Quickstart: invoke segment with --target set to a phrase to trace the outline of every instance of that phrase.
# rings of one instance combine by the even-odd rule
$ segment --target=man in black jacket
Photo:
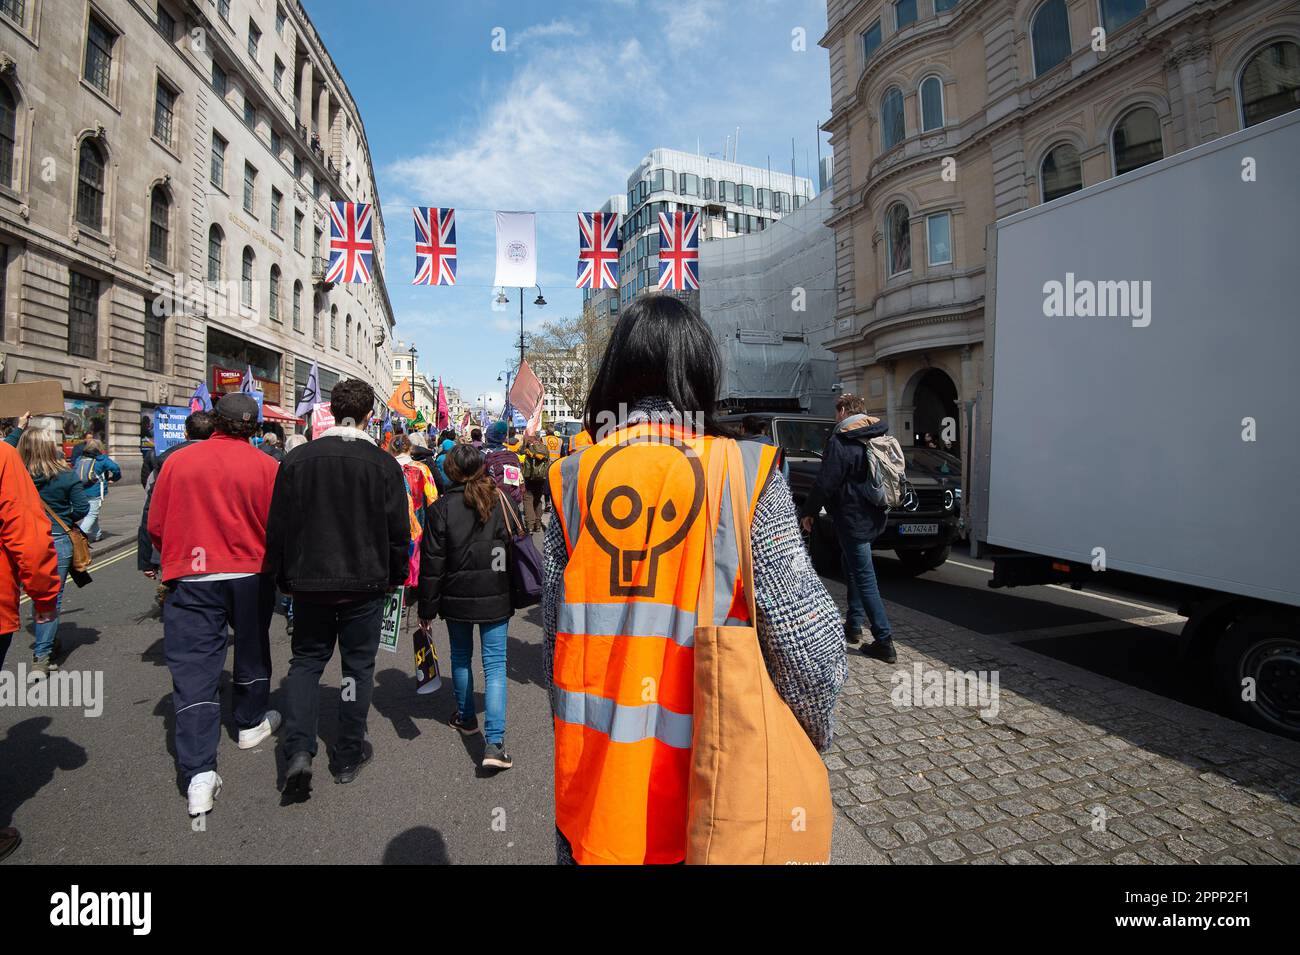
[[[870,472],[865,442],[888,433],[887,422],[865,415],[862,398],[845,393],[836,402],[838,424],[828,440],[815,484],[804,500],[801,523],[805,531],[811,531],[814,519],[824,505],[831,515],[842,552],[844,573],[848,588],[848,615],[845,624],[846,639],[851,643],[859,643],[864,615],[869,620],[874,642],[863,649],[865,653],[889,663],[896,662],[891,629],[875,575],[870,544],[886,527],[886,511],[872,502],[869,495]]]
[[[274,574],[279,588],[294,599],[292,656],[286,684],[284,751],[288,762],[285,796],[302,799],[310,792],[312,760],[317,748],[319,680],[338,643],[343,675],[337,739],[331,762],[337,783],[350,783],[373,753],[365,735],[385,593],[405,583],[409,570],[410,526],[407,488],[398,462],[378,448],[367,430],[374,404],[374,390],[362,380],[343,380],[333,387],[330,406],[338,425],[285,455],[276,479],[268,521],[267,570]]]

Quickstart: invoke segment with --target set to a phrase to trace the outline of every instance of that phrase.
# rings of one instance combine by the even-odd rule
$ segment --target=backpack
[[[78,460],[76,467],[76,473],[78,478],[86,488],[101,484],[101,496],[106,489],[102,486],[105,482],[103,475],[95,475],[96,458],[92,458],[82,455]]]
[[[905,476],[906,462],[899,442],[891,435],[882,435],[863,442],[865,446],[868,484],[868,496],[873,504],[888,509],[901,506],[911,487]]]

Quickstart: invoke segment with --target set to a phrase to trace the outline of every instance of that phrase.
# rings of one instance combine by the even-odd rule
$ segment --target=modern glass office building
[[[617,299],[604,306],[611,316],[635,295],[658,288],[659,212],[685,211],[702,213],[700,241],[763,231],[772,222],[801,207],[815,195],[812,180],[769,169],[660,147],[649,152],[628,177],[622,232],[623,251],[620,261],[620,286]],[[698,306],[698,292],[680,293]]]

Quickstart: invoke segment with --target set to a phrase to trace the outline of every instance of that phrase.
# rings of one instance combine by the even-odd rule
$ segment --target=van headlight
[[[956,499],[953,490],[949,489],[945,489],[943,499],[944,506],[945,510],[952,510],[955,504]]]

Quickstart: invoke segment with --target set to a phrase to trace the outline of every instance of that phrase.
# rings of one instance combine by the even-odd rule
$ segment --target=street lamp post
[[[519,360],[521,366],[524,360],[525,350],[524,307],[524,289],[519,287],[520,315]],[[539,285],[537,285],[538,295],[533,304],[539,308],[548,304]],[[504,304],[509,301],[502,289],[495,300],[499,304]]]

